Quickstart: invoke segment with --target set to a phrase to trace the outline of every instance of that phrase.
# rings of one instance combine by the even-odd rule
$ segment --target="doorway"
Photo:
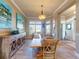
[[[75,41],[75,31],[76,27],[75,29],[75,24],[76,14],[75,16],[76,12],[76,5],[74,5],[72,6],[65,11],[61,13],[61,33],[62,31],[61,36],[62,40]]]

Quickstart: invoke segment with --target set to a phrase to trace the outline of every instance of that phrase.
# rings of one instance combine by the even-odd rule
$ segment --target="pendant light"
[[[43,5],[41,5],[42,10],[41,11],[41,15],[39,17],[40,20],[44,20],[46,17],[44,14],[43,9]]]

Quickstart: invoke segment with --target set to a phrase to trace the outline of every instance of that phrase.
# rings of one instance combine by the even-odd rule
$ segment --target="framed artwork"
[[[5,28],[12,28],[11,25],[12,25],[11,23],[12,19],[11,21],[11,16],[12,10],[8,4],[4,3],[1,3],[0,1],[0,29]]]
[[[16,14],[16,25],[19,32],[24,32],[24,20],[25,20],[22,14],[18,12]]]

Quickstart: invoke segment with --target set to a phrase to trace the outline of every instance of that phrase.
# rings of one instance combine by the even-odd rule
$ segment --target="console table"
[[[2,56],[6,57],[3,59],[10,59],[14,54],[15,56],[15,54],[18,50],[23,44],[25,39],[26,33],[22,33],[20,34],[8,36],[6,36],[1,39],[2,41],[1,47],[2,55]]]

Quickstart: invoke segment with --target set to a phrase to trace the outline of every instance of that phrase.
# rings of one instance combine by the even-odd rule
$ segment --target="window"
[[[50,21],[47,21],[46,24],[46,34],[50,34],[50,29],[51,31],[50,25]]]
[[[37,24],[39,25],[36,25],[36,31],[37,33],[41,32],[41,24]]]
[[[32,34],[41,32],[41,22],[39,21],[30,21],[29,24],[29,34]]]
[[[29,26],[29,34],[31,34],[35,33],[35,25],[31,24]]]

